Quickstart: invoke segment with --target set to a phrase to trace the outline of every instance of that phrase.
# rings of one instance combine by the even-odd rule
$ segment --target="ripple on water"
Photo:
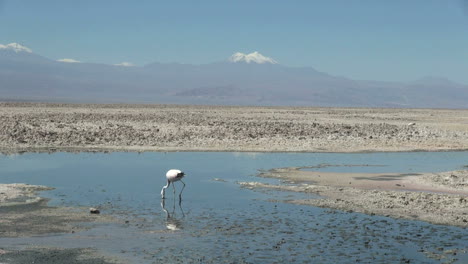
[[[395,154],[376,157],[370,154],[325,155],[297,153],[293,155],[276,153],[258,155],[254,157],[234,155],[230,153],[147,153],[139,155],[132,153],[92,154],[71,154],[57,153],[52,155],[44,154],[33,154],[16,157],[17,167],[6,170],[0,174],[0,181],[15,181],[52,186],[58,188],[48,194],[55,205],[98,206],[104,214],[113,214],[121,219],[121,223],[115,224],[97,225],[91,230],[75,234],[56,235],[37,238],[0,238],[0,244],[5,248],[18,248],[37,244],[69,248],[80,247],[92,247],[130,259],[134,263],[266,263],[436,263],[468,263],[468,230],[455,227],[435,225],[417,221],[401,220],[284,203],[279,201],[300,198],[305,195],[271,190],[259,192],[240,188],[236,181],[263,181],[252,176],[259,169],[294,166],[311,166],[324,163],[337,164],[358,164],[371,163],[393,168],[400,166],[402,171],[407,171],[414,166],[412,162],[405,163],[412,154],[403,154],[403,158]],[[189,171],[181,205],[170,196],[162,209],[159,190],[164,184],[164,179],[155,177],[155,172],[182,166],[185,171]],[[445,159],[450,159],[451,164],[464,164],[468,153],[448,155],[444,153],[437,162],[444,163]],[[22,159],[26,159],[28,164],[42,165],[21,170]],[[49,161],[55,166],[47,166]],[[0,164],[6,162],[0,158]]]

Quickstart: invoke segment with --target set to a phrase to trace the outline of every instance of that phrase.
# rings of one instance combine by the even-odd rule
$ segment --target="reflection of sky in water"
[[[399,261],[404,257],[429,263],[436,263],[420,252],[421,248],[434,251],[441,243],[446,248],[468,248],[468,231],[460,228],[439,226],[413,221],[394,220],[389,218],[334,211],[306,206],[301,206],[265,201],[269,199],[291,199],[308,195],[270,191],[256,192],[240,188],[236,181],[266,181],[275,183],[279,181],[253,177],[259,169],[294,166],[316,166],[320,164],[351,165],[381,165],[385,166],[353,167],[342,166],[321,168],[325,171],[362,172],[420,172],[454,170],[468,164],[468,152],[339,154],[335,153],[273,153],[172,152],[168,153],[81,153],[25,154],[13,157],[0,156],[0,183],[21,182],[51,186],[57,189],[43,195],[53,198],[51,205],[79,205],[89,207],[99,207],[103,213],[114,213],[130,224],[104,225],[78,235],[66,235],[36,238],[12,239],[0,239],[0,245],[44,244],[68,247],[95,247],[114,253],[135,256],[138,263],[151,263],[157,261],[175,262],[198,258],[203,262],[219,263],[221,259],[240,262],[245,260],[254,263],[270,263],[274,261],[287,261],[346,262],[360,258],[363,262],[382,263],[386,261]],[[181,207],[173,198],[172,188],[168,189],[165,210],[161,207],[160,191],[165,182],[165,171],[177,167],[187,173]],[[466,254],[458,254],[457,258],[468,261]],[[177,194],[182,185],[176,182]]]
[[[62,167],[64,165],[59,162],[53,158],[48,157],[47,154],[43,154],[40,156],[33,156],[25,154],[24,155],[18,154],[11,154],[9,155],[0,155],[0,176],[6,173],[10,173],[30,171],[48,170]]]

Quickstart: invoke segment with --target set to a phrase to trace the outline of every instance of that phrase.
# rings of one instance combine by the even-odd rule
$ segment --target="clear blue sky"
[[[69,58],[81,61],[113,64],[125,61],[140,65],[157,61],[201,64],[224,60],[236,51],[247,53],[257,51],[289,66],[310,66],[328,73],[358,79],[408,81],[427,76],[442,76],[458,82],[468,83],[468,2],[461,0],[308,0],[301,1],[251,0],[134,1],[101,0],[0,0],[0,44],[17,42],[30,48],[36,53],[52,59]]]

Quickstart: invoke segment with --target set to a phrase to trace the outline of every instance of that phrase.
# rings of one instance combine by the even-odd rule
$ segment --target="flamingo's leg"
[[[185,183],[181,180],[180,181],[183,185],[183,186],[179,195],[179,200],[181,200],[181,196],[183,191],[185,187]]]

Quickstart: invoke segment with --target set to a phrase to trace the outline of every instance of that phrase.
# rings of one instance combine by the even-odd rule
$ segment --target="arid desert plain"
[[[0,151],[5,155],[14,155],[23,153],[88,152],[253,152],[355,153],[468,151],[468,110],[440,109],[315,108],[287,107],[193,106],[182,105],[68,104],[23,103],[0,103]],[[320,195],[320,199],[288,199],[286,203],[307,205],[353,212],[467,228],[468,224],[468,159],[464,168],[444,172],[383,173],[318,172],[319,167],[348,166],[363,166],[363,164],[323,164],[316,166],[277,167],[270,170],[257,172],[258,178],[280,179],[279,185],[255,180],[238,182],[241,187],[256,190],[277,190]],[[120,221],[108,216],[99,218],[89,215],[86,210],[81,213],[69,208],[50,207],[36,192],[47,190],[46,186],[24,185],[20,183],[0,185],[0,210],[6,212],[0,221],[3,236],[20,237],[72,230],[78,232],[82,229],[75,223],[86,222],[109,222]],[[36,219],[55,222],[54,228],[49,227]],[[0,256],[8,253],[0,247]]]
[[[359,108],[306,108],[260,107],[198,106],[168,105],[94,105],[11,103],[0,103],[0,148],[2,152],[37,151],[106,151],[252,151],[269,152],[273,151],[286,152],[355,152],[468,150],[468,110],[428,109],[381,109]]]

